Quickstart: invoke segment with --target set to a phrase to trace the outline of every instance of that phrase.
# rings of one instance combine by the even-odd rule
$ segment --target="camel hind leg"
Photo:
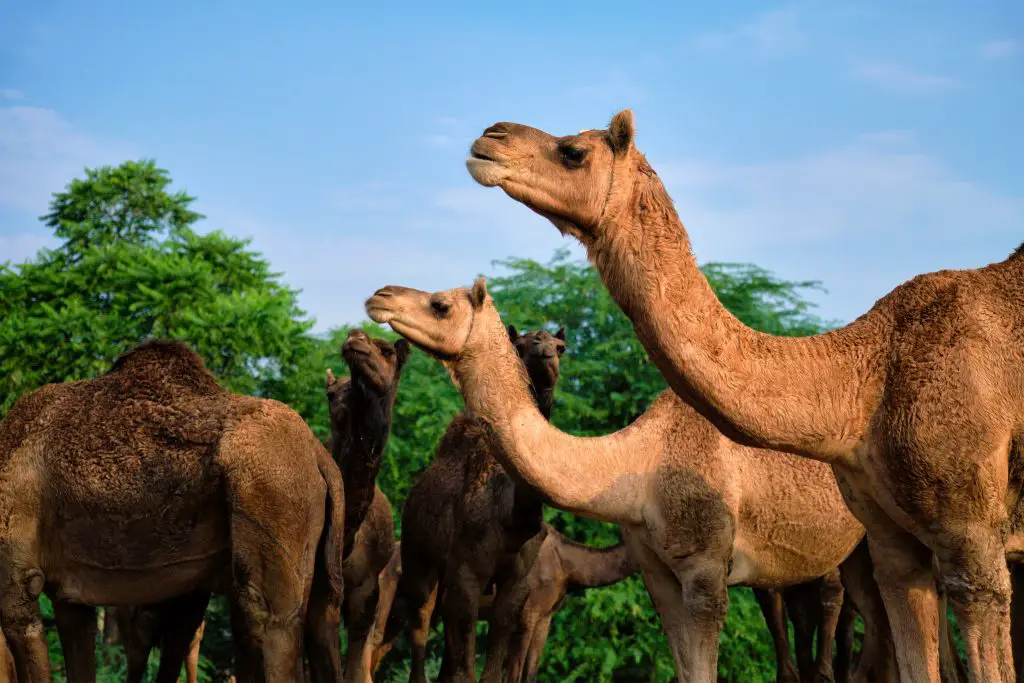
[[[248,649],[257,672],[262,665],[266,683],[296,682],[302,680],[302,637],[320,538],[325,523],[327,487],[317,465],[322,446],[295,414],[271,415],[249,419],[222,440],[220,445],[231,511],[232,592],[233,617],[249,642],[236,647],[236,653]]]
[[[778,590],[753,589],[754,595],[761,609],[772,639],[776,655],[776,683],[799,683],[799,676],[790,649],[786,612],[782,594]]]

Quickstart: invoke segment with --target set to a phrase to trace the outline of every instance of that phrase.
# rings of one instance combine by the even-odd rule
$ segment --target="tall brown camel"
[[[49,664],[38,599],[44,591],[51,597],[70,682],[95,681],[96,605],[155,604],[175,600],[191,607],[190,596],[221,592],[231,595],[241,680],[251,680],[260,668],[267,681],[299,681],[303,627],[314,586],[326,595],[341,595],[341,567],[324,564],[326,572],[314,572],[321,546],[341,545],[343,494],[339,470],[299,416],[280,402],[232,394],[220,388],[197,354],[179,341],[149,340],[121,355],[107,373],[94,380],[46,385],[21,397],[0,425],[0,547],[0,621],[23,683],[50,681]],[[201,621],[202,610],[187,609],[193,632]]]
[[[531,545],[517,568],[517,555],[542,529],[542,502],[535,492],[518,484],[499,464],[498,444],[488,428],[470,409],[454,417],[439,443],[435,459],[412,486],[405,504],[402,518],[401,575],[395,600],[397,605],[384,638],[389,643],[402,623],[408,624],[412,654],[410,682],[425,683],[426,649],[436,602],[440,596],[445,642],[440,681],[475,681],[476,650],[475,643],[481,596],[493,584],[495,593],[490,622],[484,681],[500,681],[504,654],[514,624],[516,584],[532,564],[541,540]],[[525,371],[529,384],[529,399],[546,421],[550,419],[554,389],[560,374],[560,358],[565,349],[564,327],[553,335],[545,330],[521,334],[511,325],[501,333],[515,350],[517,365]]]
[[[500,446],[496,451],[505,469],[543,496],[548,504],[583,516],[619,524],[631,553],[637,560],[673,651],[680,681],[713,681],[717,668],[717,644],[728,601],[727,585],[774,588],[808,582],[843,564],[867,582],[871,574],[864,553],[851,553],[863,537],[864,529],[847,508],[828,465],[781,452],[745,447],[730,440],[668,389],[659,395],[647,412],[629,426],[609,436],[581,438],[562,433],[546,421],[530,396],[528,380],[481,277],[470,289],[458,288],[433,294],[403,287],[385,286],[365,303],[371,319],[388,324],[411,342],[441,360],[461,390],[467,409],[490,427]],[[882,608],[860,582],[849,586],[867,621],[876,625],[861,664],[886,667],[882,649],[887,625]]]
[[[351,377],[337,379],[328,368],[326,389],[331,425],[330,451],[344,474],[346,534],[343,567],[346,590],[342,609],[348,640],[344,679],[350,683],[372,683],[370,636],[373,628],[379,595],[378,576],[390,560],[395,547],[394,527],[390,503],[376,483],[389,433],[402,370],[408,358],[410,347],[406,340],[400,339],[394,345],[383,339],[372,338],[361,330],[352,329],[340,349]],[[332,642],[337,650],[337,630]]]
[[[686,232],[659,177],[635,146],[633,113],[627,109],[614,116],[608,128],[559,137],[516,123],[496,123],[473,143],[468,168],[477,183],[498,187],[582,242],[611,294],[631,320],[642,343],[673,389],[727,435],[743,444],[781,450],[833,464],[848,504],[866,527],[878,580],[892,626],[902,680],[909,683],[939,680],[939,601],[935,579],[943,584],[962,628],[972,681],[1012,681],[1014,676],[1010,642],[1010,579],[1005,558],[1024,552],[1024,500],[1020,495],[1024,471],[1024,244],[1005,260],[976,269],[927,273],[900,285],[848,326],[810,338],[777,337],[748,329],[722,306],[696,264]]]

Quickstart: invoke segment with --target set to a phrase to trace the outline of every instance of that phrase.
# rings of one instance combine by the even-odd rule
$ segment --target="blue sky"
[[[475,186],[462,164],[471,140],[495,121],[520,121],[560,135],[605,125],[613,113],[626,106],[635,109],[639,145],[665,181],[691,236],[699,260],[753,261],[787,278],[822,280],[829,294],[815,297],[825,317],[850,321],[899,283],[921,271],[978,266],[1005,257],[1024,237],[1024,6],[1014,2],[958,3],[912,2],[680,3],[538,3],[301,3],[261,2],[161,3],[0,0],[0,260],[23,261],[51,239],[39,220],[51,194],[88,166],[154,157],[208,216],[203,226],[249,237],[302,296],[319,329],[363,319],[362,301],[384,283],[438,289],[467,284],[494,259],[515,255],[547,260],[558,245],[576,245],[501,191]]]

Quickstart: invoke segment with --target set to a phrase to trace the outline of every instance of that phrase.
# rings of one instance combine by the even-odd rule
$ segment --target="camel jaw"
[[[476,182],[486,187],[491,187],[500,185],[510,174],[510,170],[497,161],[489,159],[485,159],[471,156],[466,161],[466,165],[470,174]]]

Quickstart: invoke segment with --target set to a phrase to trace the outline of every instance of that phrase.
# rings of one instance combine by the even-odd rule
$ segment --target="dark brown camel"
[[[341,567],[316,562],[342,540],[343,491],[337,468],[298,414],[279,402],[229,393],[219,387],[196,353],[178,341],[150,340],[121,355],[106,374],[92,380],[46,385],[21,397],[0,425],[0,546],[0,621],[23,683],[50,681],[49,663],[38,598],[45,591],[52,601],[70,682],[95,681],[96,605],[197,604],[193,596],[221,592],[232,598],[240,680],[251,680],[259,669],[267,681],[298,681],[301,675],[301,646],[304,621],[317,618],[313,595],[341,596]],[[202,619],[201,609],[188,609],[193,633]]]
[[[342,356],[350,371],[350,378],[335,378],[331,370],[327,370],[327,394],[331,425],[330,451],[344,474],[346,533],[344,547],[344,580],[347,588],[342,610],[348,637],[345,679],[351,683],[372,683],[371,652],[368,639],[372,632],[378,599],[378,575],[389,562],[395,547],[394,529],[390,503],[375,483],[387,442],[402,369],[409,355],[410,347],[407,341],[399,340],[393,345],[384,339],[373,339],[361,330],[353,329],[342,346]]]
[[[514,626],[510,590],[515,581],[515,559],[524,545],[542,531],[542,501],[533,491],[516,483],[500,466],[493,452],[499,447],[485,422],[465,411],[454,417],[439,445],[436,458],[411,488],[403,513],[403,541],[401,545],[401,577],[384,640],[386,649],[402,623],[408,623],[412,656],[410,682],[426,683],[425,665],[427,644],[439,587],[443,585],[441,613],[444,622],[445,642],[440,681],[475,681],[475,631],[482,594],[493,584],[497,587],[489,633],[507,635],[489,638],[484,681],[500,680],[504,652]],[[528,373],[532,395],[543,416],[550,418],[554,387],[559,377],[559,359],[565,348],[564,327],[553,335],[543,330],[520,335],[512,325],[507,331]]]

